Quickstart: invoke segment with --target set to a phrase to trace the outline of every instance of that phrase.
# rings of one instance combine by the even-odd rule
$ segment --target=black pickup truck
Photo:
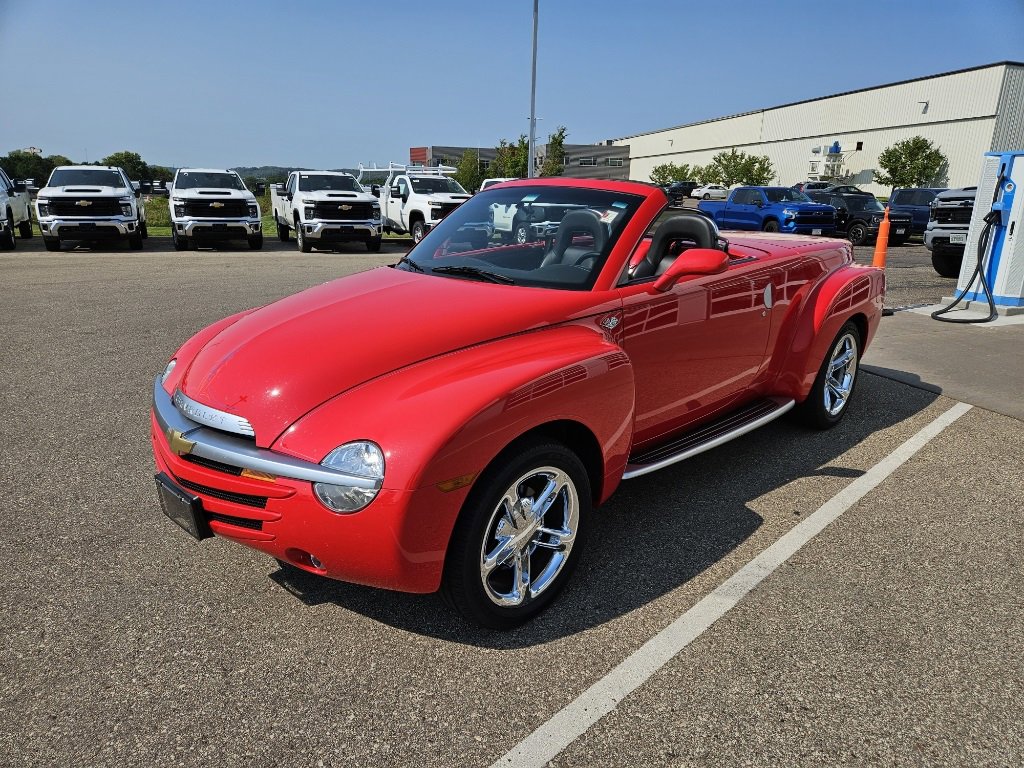
[[[844,234],[856,246],[876,239],[885,208],[873,196],[862,193],[848,193],[816,192],[812,191],[805,194],[817,202],[832,205],[836,210],[836,232]],[[888,245],[903,245],[911,235],[912,222],[911,215],[904,213],[897,213],[890,210],[889,218],[890,224]]]

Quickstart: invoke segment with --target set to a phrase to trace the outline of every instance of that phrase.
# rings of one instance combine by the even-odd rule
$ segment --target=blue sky
[[[120,149],[139,151],[148,162],[172,165],[232,166],[269,164],[328,167],[407,160],[409,146],[442,144],[490,146],[528,131],[532,0],[335,1],[153,2],[0,0],[0,154],[32,145],[79,160],[95,160]],[[915,0],[863,2],[540,0],[537,106],[540,137],[565,124],[573,143],[587,143],[833,93],[1004,60],[1024,61],[1024,0]]]

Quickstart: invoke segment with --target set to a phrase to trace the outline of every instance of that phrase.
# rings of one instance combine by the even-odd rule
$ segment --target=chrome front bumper
[[[45,217],[39,221],[40,230],[44,236],[61,237],[61,229],[68,230],[75,236],[83,236],[87,233],[80,229],[82,224],[90,225],[90,229],[100,236],[125,236],[136,231],[137,220],[122,217],[102,218],[73,218]]]
[[[261,219],[203,219],[192,219],[172,220],[172,225],[177,231],[179,235],[192,236],[196,232],[203,234],[213,234],[219,230],[213,225],[226,225],[230,227],[245,228],[245,235],[255,235],[261,233]]]
[[[329,238],[333,236],[351,236],[353,240],[362,237],[377,237],[382,235],[382,220],[372,220],[335,221],[315,220],[300,222],[305,236],[312,239]]]
[[[236,467],[309,482],[348,486],[377,490],[383,486],[379,479],[356,476],[259,447],[251,440],[226,434],[218,430],[208,428],[183,416],[162,386],[161,377],[157,376],[154,382],[153,403],[154,419],[172,451],[180,455],[193,455]]]

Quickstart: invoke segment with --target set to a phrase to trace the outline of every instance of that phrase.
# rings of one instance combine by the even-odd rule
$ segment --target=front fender
[[[277,440],[273,449],[317,463],[339,444],[358,439],[374,440],[385,451],[385,487],[397,490],[415,490],[478,474],[512,441],[538,426],[555,421],[574,421],[589,430],[600,447],[606,475],[624,467],[632,434],[634,393],[633,369],[622,349],[586,320],[575,323],[509,337],[437,357],[375,379],[333,399],[303,417]]]
[[[882,313],[885,283],[883,270],[849,263],[833,272],[812,288],[803,302],[793,308],[797,313],[792,319],[792,332],[779,337],[789,339],[788,349],[776,351],[784,358],[775,390],[777,394],[791,397],[799,403],[807,397],[830,345],[842,326],[850,319],[858,316],[862,317],[862,354],[872,340]]]

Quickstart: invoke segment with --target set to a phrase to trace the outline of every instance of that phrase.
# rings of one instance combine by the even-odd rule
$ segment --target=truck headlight
[[[430,207],[440,207],[444,204],[442,202],[434,201],[430,201],[429,204]]]
[[[797,211],[792,209],[783,209],[782,214],[787,217],[793,218],[797,215]]]
[[[254,218],[259,217],[259,210],[257,205],[252,203],[248,205],[248,211],[249,217]]]
[[[185,213],[185,207],[183,203],[175,203],[173,207],[174,207],[174,216],[179,218],[184,217]]]
[[[323,466],[363,478],[380,482],[384,476],[384,456],[379,446],[369,441],[357,441],[342,445],[332,451],[319,463]],[[317,497],[326,507],[335,512],[345,514],[356,512],[362,509],[372,502],[378,493],[379,489],[321,483],[315,483],[313,487]]]
[[[375,219],[379,219],[381,216],[381,210],[379,204],[373,204],[371,208],[371,218]]]
[[[37,217],[46,217],[50,215],[50,211],[49,207],[50,203],[49,199],[38,198],[36,202],[37,204]]]
[[[132,207],[130,203],[126,203],[122,202],[121,207],[122,215],[127,217],[132,215]]]
[[[304,207],[304,220],[312,220],[315,216],[314,207]]]

